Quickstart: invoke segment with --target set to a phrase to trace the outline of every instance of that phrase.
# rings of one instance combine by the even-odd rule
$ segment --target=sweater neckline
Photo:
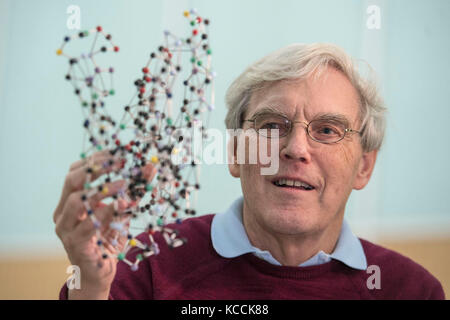
[[[326,263],[318,265],[301,267],[297,266],[280,266],[274,265],[262,259],[261,259],[250,253],[244,255],[240,257],[246,260],[251,266],[257,269],[261,272],[269,275],[282,278],[305,279],[310,279],[321,275],[339,268],[340,262],[334,259]]]
[[[281,265],[272,255],[269,251],[259,249],[251,244],[243,224],[242,217],[244,198],[241,196],[232,203],[232,204],[227,210],[212,217],[210,230],[212,243],[215,250],[220,256],[227,258],[233,258],[250,252],[271,263],[277,265]],[[301,267],[322,264],[332,259],[337,260],[354,269],[363,270],[367,269],[367,263],[366,256],[360,241],[352,232],[350,227],[345,219],[342,222],[340,233],[333,252],[328,254],[320,251],[299,266]]]

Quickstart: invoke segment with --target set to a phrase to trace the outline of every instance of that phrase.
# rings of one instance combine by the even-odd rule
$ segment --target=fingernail
[[[108,205],[102,202],[99,202],[98,204],[97,202],[96,209],[102,208],[107,206]]]
[[[122,180],[118,180],[113,182],[110,187],[110,191],[111,191],[116,193],[125,186],[126,182],[127,181]]]
[[[147,178],[151,177],[156,170],[156,167],[155,167],[151,165],[148,165],[143,168],[144,177]]]
[[[119,206],[119,210],[124,210],[128,207],[128,203],[127,201],[123,199],[119,199],[118,202]]]
[[[142,170],[142,171],[144,175],[145,176],[149,176],[151,172],[150,168],[147,166],[145,166]]]

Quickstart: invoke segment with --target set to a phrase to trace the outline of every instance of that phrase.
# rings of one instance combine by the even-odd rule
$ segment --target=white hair
[[[252,93],[276,81],[287,80],[307,79],[312,74],[319,75],[330,66],[340,71],[347,77],[358,93],[360,101],[361,142],[363,150],[367,152],[380,149],[384,137],[385,125],[385,110],[384,103],[373,80],[365,79],[358,71],[357,66],[353,59],[337,46],[332,44],[314,43],[312,44],[292,44],[276,51],[266,56],[249,66],[229,87],[226,94],[226,102],[228,109],[225,121],[227,129],[237,129],[242,127],[243,117],[248,107]]]

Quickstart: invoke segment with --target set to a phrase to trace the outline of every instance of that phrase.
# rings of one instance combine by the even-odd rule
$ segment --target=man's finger
[[[109,226],[113,220],[116,209],[114,203],[107,205],[102,203],[101,207],[95,211],[95,220],[98,221],[99,225],[95,226],[92,219],[86,219],[79,223],[71,233],[70,236],[73,245],[80,245],[88,241],[91,241],[92,238],[96,233],[97,228],[101,229],[103,235],[106,231],[107,234],[112,234],[111,230]],[[124,203],[118,205],[118,211],[121,212],[127,207]],[[111,240],[112,236],[106,237],[106,241]],[[123,241],[118,240],[119,244],[122,244]],[[104,241],[105,239],[96,239]]]
[[[71,171],[79,168],[85,165],[86,164],[91,163],[96,160],[102,158],[112,158],[112,155],[111,155],[109,150],[104,150],[96,152],[86,159],[81,159],[71,164],[69,171]]]
[[[150,163],[146,165],[142,168],[143,176],[148,182],[151,182],[155,176],[157,172],[157,168]]]
[[[57,219],[57,230],[60,232],[69,232],[73,230],[78,223],[86,218],[85,200],[93,212],[100,201],[116,194],[123,188],[126,183],[124,180],[119,180],[114,182],[108,183],[103,186],[102,191],[98,191],[93,195],[89,197],[86,195],[84,191],[78,191],[70,194],[65,204],[62,214]]]
[[[99,156],[90,164],[86,164],[78,168],[71,171],[67,174],[63,189],[60,200],[55,210],[53,218],[54,218],[55,223],[62,211],[65,203],[70,194],[76,191],[84,189],[87,179],[92,182],[102,175],[118,169],[123,166],[123,162],[120,160],[113,161],[113,158],[103,158]]]

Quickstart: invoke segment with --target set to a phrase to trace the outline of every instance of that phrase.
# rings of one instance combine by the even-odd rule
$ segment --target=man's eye
[[[316,137],[320,139],[324,138],[331,137],[341,136],[343,133],[343,129],[340,129],[340,127],[327,123],[321,124],[315,123],[311,128],[312,134],[316,136]]]
[[[269,129],[267,130],[276,129],[281,129],[282,127],[283,126],[279,123],[273,122],[267,122],[269,123],[265,123],[259,128],[262,129]]]
[[[325,134],[325,135],[329,135],[338,133],[334,128],[330,127],[323,127],[318,129],[318,133]]]

